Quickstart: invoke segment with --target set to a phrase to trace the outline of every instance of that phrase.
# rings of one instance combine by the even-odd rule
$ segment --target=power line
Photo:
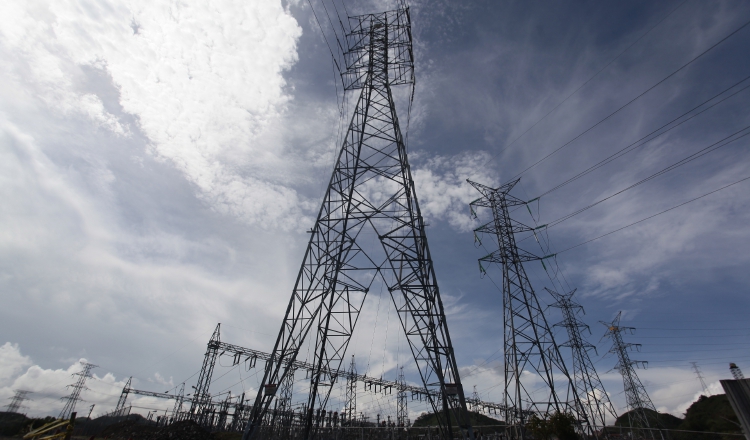
[[[585,211],[629,190],[649,181],[690,162],[746,136],[750,135],[750,132],[737,136],[741,133],[750,129],[750,125],[739,130],[686,157],[639,181],[629,186],[606,197],[555,220],[547,225],[548,228],[555,226]]]
[[[738,82],[718,93],[663,125],[637,140],[626,146],[595,164],[541,194],[534,200],[538,199],[555,191],[613,161],[680,126],[703,113],[709,110],[749,88],[750,84],[738,90],[674,125],[674,123],[689,114],[744,82],[750,79],[749,75]],[[673,125],[665,130],[662,130],[671,125]]]
[[[635,45],[639,42],[683,5],[688,0],[684,0],[676,7],[643,34],[615,57],[611,60],[587,80],[560,102],[553,108],[517,137],[492,157],[495,158],[515,143],[561,106],[566,102],[574,95],[594,79]]]
[[[629,101],[625,104],[573,138],[529,166],[522,171],[511,178],[509,182],[514,180],[561,150],[586,134],[606,121],[666,81],[696,61],[750,24],[749,20],[742,25],[720,40],[662,79]]]
[[[682,203],[645,218],[642,219],[617,229],[567,248],[555,254],[558,255],[607,236],[615,233],[663,214],[703,198],[720,191],[750,179],[750,175],[732,183]]]

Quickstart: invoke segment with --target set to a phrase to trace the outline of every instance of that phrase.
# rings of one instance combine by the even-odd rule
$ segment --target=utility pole
[[[6,406],[7,412],[12,413],[19,413],[19,410],[24,407],[23,403],[25,400],[29,400],[28,395],[34,392],[23,390],[14,390],[15,394],[11,399],[11,403]]]
[[[310,238],[284,320],[269,360],[245,431],[244,440],[249,440],[260,433],[262,421],[279,387],[307,336],[314,338],[314,370],[311,374],[303,439],[312,439],[320,424],[314,413],[325,408],[337,377],[324,373],[340,369],[366,295],[374,283],[384,285],[391,297],[423,385],[432,392],[426,397],[437,419],[442,438],[453,438],[453,420],[457,420],[462,436],[473,437],[458,369],[426,236],[424,221],[420,211],[392,92],[392,87],[413,84],[412,34],[408,7],[381,13],[349,17],[350,29],[346,35],[344,87],[347,92],[358,91],[359,96],[316,221],[310,231]]]
[[[67,399],[66,403],[58,418],[61,419],[69,419],[72,413],[75,409],[76,403],[81,400],[80,393],[84,390],[88,389],[85,385],[86,379],[92,377],[90,371],[98,366],[86,362],[82,362],[81,364],[83,368],[82,372],[74,373],[73,376],[78,376],[78,381],[74,384],[68,385],[72,390],[70,395]]]
[[[572,370],[575,388],[585,411],[593,427],[602,429],[606,437],[606,417],[611,415],[613,423],[617,418],[616,411],[607,394],[590,358],[589,351],[593,349],[596,353],[596,348],[585,339],[582,333],[584,330],[590,333],[590,327],[579,318],[579,313],[585,313],[581,304],[572,299],[576,289],[566,294],[561,294],[549,288],[545,288],[556,301],[552,306],[560,309],[564,320],[554,325],[567,329],[568,341],[561,346],[572,348]]]
[[[590,436],[593,432],[574,385],[539,301],[529,280],[523,263],[542,260],[551,256],[539,257],[519,248],[514,234],[534,231],[534,229],[512,219],[509,209],[518,206],[526,206],[525,202],[509,194],[519,180],[515,180],[498,188],[492,188],[472,181],[468,181],[482,196],[470,204],[471,212],[475,214],[475,207],[490,208],[493,220],[476,229],[475,233],[488,234],[497,239],[498,249],[479,260],[480,271],[486,273],[483,264],[499,263],[502,270],[504,345],[504,400],[506,428],[506,438],[516,440],[526,439],[528,435],[525,428],[531,414],[537,414],[543,419],[558,413],[573,415],[585,434]]]
[[[700,382],[703,391],[705,396],[710,396],[710,394],[699,366],[698,366],[697,362],[690,362],[697,377]]]
[[[203,364],[199,375],[197,384],[194,388],[193,396],[190,409],[190,418],[195,421],[200,425],[204,425],[208,422],[209,412],[211,405],[211,398],[209,390],[216,361],[218,357],[218,352],[220,340],[220,322],[216,327],[207,345],[207,350],[205,354]]]
[[[638,349],[642,344],[625,343],[622,336],[623,331],[632,333],[636,328],[620,326],[621,311],[611,323],[600,321],[608,328],[604,336],[611,339],[613,343],[610,353],[614,354],[619,358],[615,368],[622,375],[628,413],[629,427],[641,430],[641,437],[655,440],[659,439],[663,440],[664,436],[660,430],[656,431],[651,428],[659,428],[658,418],[652,422],[649,419],[648,409],[657,417],[658,413],[636,373],[635,369],[640,365],[645,367],[647,363],[643,361],[631,360],[627,350]],[[654,432],[658,432],[658,437]]]
[[[122,416],[125,408],[126,402],[128,395],[131,390],[132,376],[128,378],[128,379],[122,391],[113,415],[118,416],[116,417]]]

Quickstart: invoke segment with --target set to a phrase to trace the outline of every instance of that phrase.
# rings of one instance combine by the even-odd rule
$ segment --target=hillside
[[[503,426],[502,422],[487,416],[480,413],[469,411],[471,426]],[[437,426],[437,419],[434,413],[422,413],[414,422],[412,426],[417,427]],[[452,416],[452,422],[453,426],[457,426],[456,421]]]
[[[685,419],[677,429],[683,430],[713,432],[724,433],[741,433],[738,419],[731,406],[725,393],[708,397],[702,396],[689,407],[685,414]],[[690,433],[679,433],[679,440],[720,440],[723,436],[717,435]]]
[[[659,413],[649,409],[645,409],[648,416],[650,426],[654,427],[659,426],[668,429],[676,429],[684,420],[667,413]],[[619,416],[615,422],[615,426],[622,427],[630,427],[629,414],[633,411],[629,411]]]

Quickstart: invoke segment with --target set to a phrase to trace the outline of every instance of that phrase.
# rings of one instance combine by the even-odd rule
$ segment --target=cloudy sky
[[[82,358],[97,365],[81,405],[96,404],[95,415],[112,409],[128,376],[139,389],[163,391],[194,384],[207,341],[218,321],[225,341],[261,350],[271,350],[333,163],[346,107],[327,45],[337,46],[321,0],[312,2],[321,27],[307,1],[255,0],[251,1],[13,0],[0,3],[0,196],[0,345],[0,401],[12,396],[14,388],[33,391],[27,413],[57,415]],[[553,302],[542,288],[576,289],[599,353],[590,353],[619,412],[625,407],[621,383],[600,320],[611,320],[621,310],[624,324],[639,328],[626,340],[644,345],[632,358],[650,362],[639,374],[658,409],[680,415],[702,390],[689,362],[699,363],[711,391],[719,392],[718,379],[729,377],[728,361],[750,366],[747,286],[750,282],[749,180],[726,187],[750,175],[748,144],[750,78],[750,4],[741,1],[455,2],[412,2],[417,83],[408,131],[410,158],[458,361],[468,390],[475,386],[483,399],[499,401],[502,333],[498,269],[481,278],[476,260],[488,252],[475,243],[467,203],[477,197],[464,179],[495,185],[521,175],[513,194],[526,200],[545,195],[515,216],[527,224],[548,224],[664,170],[668,171],[546,230],[543,250],[530,239],[523,243],[534,253],[561,252],[546,268],[532,262],[526,267],[543,305]],[[361,372],[393,379],[402,364],[410,381],[417,380],[386,296],[371,294],[352,348]],[[231,367],[231,359],[221,358],[212,392],[254,393],[258,371]],[[342,15],[394,9],[393,0],[336,1]],[[370,411],[393,415],[392,396],[370,396],[361,401]],[[585,245],[571,247],[721,188],[717,192]],[[626,147],[621,156],[552,192],[547,192]],[[171,402],[134,398],[135,411],[171,407]],[[550,323],[560,319],[558,310],[549,309]],[[673,170],[666,168],[690,157],[696,158]]]

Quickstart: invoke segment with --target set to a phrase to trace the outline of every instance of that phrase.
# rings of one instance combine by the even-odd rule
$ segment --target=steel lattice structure
[[[397,399],[396,426],[402,427],[409,426],[407,393],[405,376],[403,371],[403,367],[401,367],[397,381],[399,386],[397,390]]]
[[[11,399],[11,403],[6,406],[7,412],[12,413],[18,413],[23,406],[23,401],[28,400],[28,394],[32,394],[32,391],[20,390],[14,390],[15,394]]]
[[[82,362],[83,370],[80,372],[72,374],[79,377],[75,384],[68,385],[72,390],[70,396],[68,397],[65,405],[58,417],[60,419],[69,419],[78,401],[81,401],[80,395],[82,391],[88,389],[85,385],[86,380],[91,377],[90,371],[98,366],[88,363]]]
[[[132,375],[127,381],[122,391],[115,409],[112,415],[119,416],[123,415],[128,395],[131,389]]]
[[[591,424],[598,428],[605,428],[607,415],[612,415],[613,421],[617,419],[616,411],[608,396],[588,354],[591,349],[596,350],[595,346],[590,343],[584,337],[581,331],[585,330],[591,333],[589,326],[578,317],[579,313],[583,313],[583,307],[573,299],[574,290],[566,294],[561,294],[548,288],[544,288],[557,300],[552,306],[560,309],[563,316],[563,321],[554,325],[566,328],[568,336],[568,341],[561,345],[572,349],[572,368],[574,385],[583,405],[583,409],[586,413]]]
[[[523,439],[527,437],[525,426],[530,415],[534,413],[545,418],[557,412],[573,415],[580,424],[578,428],[587,433],[592,432],[576,390],[542,308],[526,273],[523,263],[544,259],[518,248],[514,234],[533,231],[534,229],[512,219],[508,209],[515,206],[523,206],[527,203],[508,194],[519,180],[515,180],[498,188],[492,188],[472,181],[468,181],[483,196],[469,204],[472,212],[476,206],[488,208],[492,211],[492,221],[476,229],[475,233],[490,234],[497,239],[498,249],[479,260],[480,270],[485,271],[483,264],[498,263],[502,270],[504,345],[504,404],[508,439]]]
[[[319,425],[313,414],[325,408],[337,375],[327,374],[340,368],[367,293],[376,281],[383,281],[391,297],[424,386],[432,392],[427,397],[438,419],[442,438],[453,438],[450,413],[452,412],[465,436],[473,437],[449,332],[430,254],[405,147],[398,121],[391,86],[413,82],[413,62],[411,52],[411,27],[408,9],[351,17],[347,40],[345,84],[347,90],[359,90],[359,96],[319,213],[315,223],[284,319],[250,416],[243,439],[250,440],[260,427],[277,390],[307,337],[314,338],[314,370],[311,375],[304,437],[313,438]]]
[[[342,416],[343,421],[349,426],[353,426],[357,418],[357,394],[356,390],[357,380],[357,370],[354,356],[352,354],[351,362],[348,371],[348,376],[347,378],[344,410]]]
[[[648,364],[644,361],[631,360],[628,353],[628,349],[639,348],[641,344],[625,343],[622,336],[623,332],[634,332],[634,327],[620,326],[621,311],[611,323],[600,321],[608,328],[604,336],[611,339],[614,344],[609,352],[619,357],[615,369],[622,375],[627,404],[629,425],[633,428],[644,428],[639,430],[642,437],[654,439],[663,438],[662,432],[651,428],[658,428],[658,421],[650,420],[647,410],[651,410],[654,415],[658,414],[656,409],[634,369],[640,365]]]
[[[691,365],[702,387],[705,396],[710,396],[710,394],[699,366],[698,366],[697,362],[690,362]]]
[[[202,425],[206,423],[206,419],[209,415],[207,411],[210,407],[211,403],[211,397],[209,390],[216,361],[219,355],[220,333],[220,322],[216,327],[208,344],[203,363],[198,379],[197,385],[194,388],[192,403],[189,411],[191,419]]]

